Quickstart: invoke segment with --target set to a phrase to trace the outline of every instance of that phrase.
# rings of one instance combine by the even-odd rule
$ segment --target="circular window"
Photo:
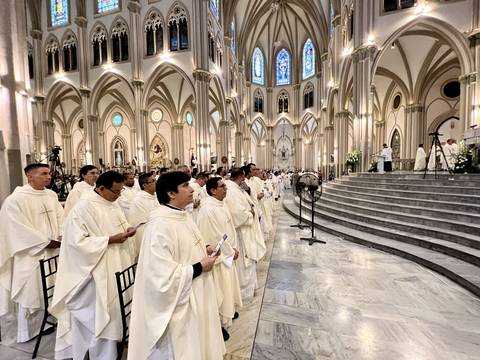
[[[443,93],[445,97],[450,98],[456,98],[460,96],[460,82],[458,81],[451,81],[447,83],[446,83],[443,88]]]
[[[397,94],[394,99],[393,102],[393,109],[395,109],[395,110],[399,108],[401,103],[401,95],[399,94]]]
[[[191,126],[193,123],[193,116],[189,111],[186,115],[186,123]]]
[[[162,120],[163,116],[163,112],[160,109],[156,109],[152,111],[151,116],[151,120],[156,123],[160,122]]]
[[[123,123],[123,116],[119,113],[117,113],[112,116],[112,124],[116,127],[120,127]]]
[[[78,123],[78,127],[81,129],[84,129],[84,120],[82,119],[80,119]]]

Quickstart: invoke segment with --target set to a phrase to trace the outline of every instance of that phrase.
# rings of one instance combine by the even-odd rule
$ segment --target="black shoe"
[[[226,329],[222,327],[222,333],[224,341],[228,341],[230,337],[230,336]]]
[[[239,313],[237,312],[235,312],[233,317],[232,320],[237,320],[235,319],[239,318]]]

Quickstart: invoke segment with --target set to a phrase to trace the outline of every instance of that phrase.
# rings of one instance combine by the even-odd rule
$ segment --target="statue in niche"
[[[156,135],[152,141],[151,145],[150,146],[150,161],[151,167],[159,167],[157,168],[165,167],[166,163],[167,163],[166,158],[167,150],[166,146],[164,142],[160,136]]]

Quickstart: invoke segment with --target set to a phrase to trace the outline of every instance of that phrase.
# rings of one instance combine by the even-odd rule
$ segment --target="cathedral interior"
[[[355,148],[361,153],[359,170],[367,170],[372,155],[380,152],[383,142],[392,147],[395,169],[411,170],[418,143],[429,143],[429,134],[438,130],[446,138],[461,140],[466,130],[479,123],[480,92],[476,78],[480,45],[478,2],[473,0],[433,1],[420,0],[330,1],[249,0],[175,1],[79,0],[33,1],[2,1],[3,12],[10,15],[2,22],[1,75],[0,91],[2,104],[0,162],[2,176],[1,199],[22,181],[21,168],[29,162],[48,160],[53,145],[61,147],[60,158],[67,173],[76,173],[82,165],[92,163],[109,169],[134,165],[138,170],[189,164],[193,158],[202,169],[252,162],[269,169],[307,169],[340,175],[344,172],[346,155]]]
[[[439,174],[425,180],[413,172],[419,143],[429,152],[433,134],[438,134],[440,143],[469,144],[477,167],[480,156],[480,0],[2,0],[0,8],[0,128],[0,203],[26,181],[22,168],[36,162],[60,165],[65,174],[77,174],[84,165],[94,164],[98,169],[141,172],[189,165],[202,172],[254,163],[259,169],[314,172],[327,180],[320,204],[312,205],[312,218],[318,217],[318,236],[328,244],[311,246],[296,239],[309,231],[292,230],[293,216],[309,222],[309,204],[301,216],[302,205],[291,193],[292,183],[285,182],[285,194],[275,206],[275,228],[267,239],[267,254],[258,264],[258,284],[255,299],[242,313],[242,322],[232,327],[225,360],[272,359],[475,360],[480,352],[480,179],[478,174],[459,175]],[[0,359],[30,359],[33,344],[19,345],[7,335],[0,345]],[[368,174],[373,162],[385,146],[391,148],[394,174]],[[40,347],[39,358],[53,359],[53,336]],[[348,161],[355,155],[354,168]]]

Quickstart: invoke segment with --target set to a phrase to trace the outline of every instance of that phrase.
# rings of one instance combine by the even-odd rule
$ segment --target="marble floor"
[[[258,264],[258,287],[254,300],[240,311],[240,317],[229,330],[231,337],[227,344],[226,360],[294,360],[336,359],[354,360],[480,360],[480,300],[448,280],[422,267],[404,259],[350,243],[318,231],[317,237],[327,241],[326,245],[311,245],[299,240],[300,235],[309,235],[309,231],[288,227],[296,221],[279,208],[275,238],[267,240],[268,248],[266,259]],[[0,360],[29,360],[35,343],[16,344],[10,332],[3,326],[0,346]],[[53,334],[44,338],[37,360],[53,359]]]

